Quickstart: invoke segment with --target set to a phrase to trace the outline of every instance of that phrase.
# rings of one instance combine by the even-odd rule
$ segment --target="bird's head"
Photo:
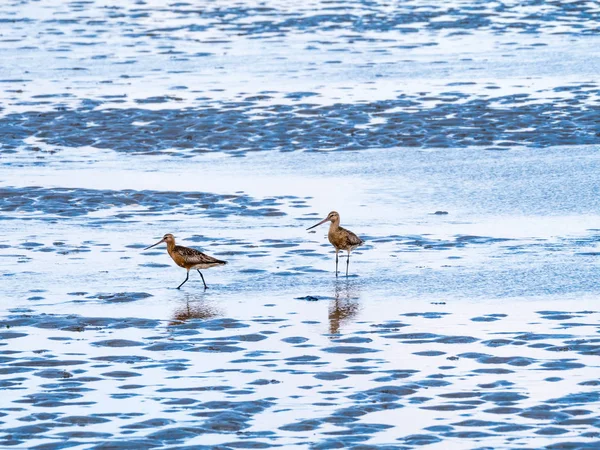
[[[172,234],[168,233],[169,234],[165,234],[161,240],[154,244],[150,246],[145,248],[144,250],[146,250],[156,246],[166,241],[167,245],[174,244],[175,240],[174,236]]]
[[[327,216],[327,217],[320,222],[312,226],[307,229],[308,230],[312,229],[328,221],[334,222],[339,221],[340,218],[338,213],[335,211],[331,211]]]

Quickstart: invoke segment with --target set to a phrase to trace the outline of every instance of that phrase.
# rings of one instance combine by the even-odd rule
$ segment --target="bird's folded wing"
[[[357,235],[352,232],[348,230],[344,230],[347,232],[346,235],[347,244],[350,246],[357,246],[361,245],[365,242],[357,236]]]
[[[178,246],[174,250],[182,256],[186,263],[193,264],[225,264],[226,262],[205,254],[197,250],[191,248]]]

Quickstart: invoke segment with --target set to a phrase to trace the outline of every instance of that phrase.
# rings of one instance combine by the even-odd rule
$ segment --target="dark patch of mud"
[[[63,218],[76,217],[111,208],[137,208],[111,216],[110,219],[95,219],[95,221],[128,221],[137,216],[143,216],[148,214],[161,215],[183,212],[187,215],[199,215],[215,218],[223,218],[232,215],[258,217],[286,215],[276,207],[283,204],[283,199],[272,198],[260,200],[244,195],[221,195],[206,193],[184,192],[173,192],[121,190],[122,191],[79,189],[29,187],[23,188],[0,187],[0,213],[43,214],[50,218],[57,217]]]
[[[439,104],[432,108],[425,108],[421,96],[403,95],[396,99],[378,101],[367,104],[351,104],[319,105],[315,104],[262,106],[257,104],[241,107],[224,103],[180,110],[167,109],[156,111],[137,109],[108,110],[74,109],[63,111],[10,114],[0,118],[0,129],[5,137],[1,151],[5,152],[28,147],[24,141],[32,135],[53,147],[93,146],[133,154],[159,154],[167,152],[175,156],[193,155],[211,151],[239,154],[260,150],[298,151],[347,150],[399,147],[443,147],[496,146],[503,148],[525,145],[535,147],[593,144],[600,142],[592,102],[600,91],[599,87],[584,85],[573,100],[561,106],[561,116],[554,115],[556,103],[539,101],[523,106],[524,99],[496,97],[464,99],[470,95],[450,92],[437,96]],[[102,126],[78,129],[70,124],[91,120]],[[148,127],[136,127],[133,122],[152,122]],[[257,120],[253,115],[262,110],[267,114]],[[370,123],[372,117],[381,118],[383,123]],[[505,109],[495,107],[498,102],[508,103]],[[147,139],[150,131],[154,139]],[[196,201],[207,200],[201,196]]]

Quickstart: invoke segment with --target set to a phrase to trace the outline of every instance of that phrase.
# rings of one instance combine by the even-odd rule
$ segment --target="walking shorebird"
[[[205,269],[216,266],[224,265],[228,263],[226,262],[207,255],[197,250],[191,248],[175,245],[175,237],[171,234],[165,234],[160,241],[144,249],[145,250],[156,246],[164,242],[167,244],[167,251],[175,263],[179,266],[187,270],[186,279],[176,288],[179,289],[188,281],[190,269],[196,269],[201,276],[205,289],[208,289],[200,269]]]
[[[340,226],[340,215],[335,211],[331,211],[325,219],[306,230],[310,230],[328,221],[331,222],[328,234],[329,241],[334,247],[336,251],[336,278],[338,275],[338,253],[340,250],[344,250],[348,252],[346,272],[346,276],[348,276],[349,260],[351,251],[365,242],[352,232]]]

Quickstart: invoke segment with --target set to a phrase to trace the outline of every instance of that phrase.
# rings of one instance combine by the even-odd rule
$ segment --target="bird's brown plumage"
[[[348,275],[348,269],[350,252],[365,242],[352,232],[340,226],[340,215],[335,211],[331,211],[325,219],[313,226],[309,228],[309,230],[328,221],[331,222],[328,234],[328,240],[334,247],[336,251],[336,275],[337,277],[338,258],[338,254],[341,249],[348,252],[347,266],[346,275]]]
[[[338,225],[336,228],[334,222],[332,222],[328,235],[328,238],[331,244],[338,250],[352,250],[357,247],[363,244],[365,242],[352,232],[340,226],[338,220]]]
[[[206,268],[226,264],[226,262],[207,255],[195,249],[176,245],[175,244],[171,250],[168,246],[168,250],[169,254],[178,265],[187,269],[196,268],[196,266],[203,266],[197,268]]]
[[[146,250],[163,242],[167,243],[167,250],[170,256],[177,265],[186,269],[188,273],[184,282],[179,285],[178,289],[189,279],[189,270],[196,269],[200,274],[206,290],[207,287],[200,269],[205,269],[216,266],[228,264],[227,262],[207,255],[195,249],[181,246],[175,245],[175,237],[171,234],[165,234],[161,240],[155,244],[146,248]]]

